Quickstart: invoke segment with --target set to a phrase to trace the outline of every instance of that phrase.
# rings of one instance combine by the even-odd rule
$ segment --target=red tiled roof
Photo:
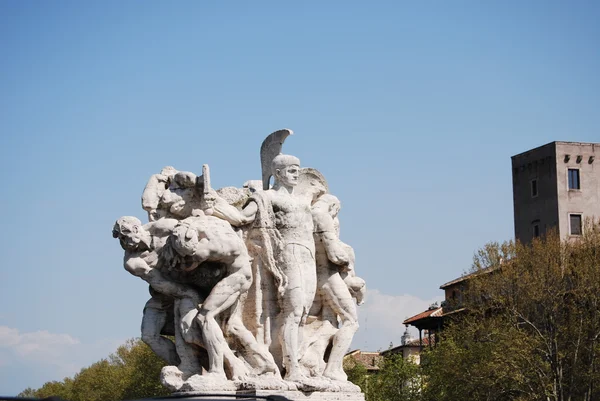
[[[407,348],[420,347],[421,344],[419,339],[417,337],[416,339],[412,339],[406,344],[394,347],[385,351],[381,352],[382,357],[383,356],[390,353],[393,354],[398,353],[402,351],[402,349]],[[425,347],[430,345],[429,336],[422,336],[422,346]],[[431,335],[431,345],[435,345],[435,336]]]
[[[348,353],[344,356],[344,360],[352,359],[356,362],[361,364],[367,368],[367,370],[377,370],[379,369],[378,365],[382,358],[379,352],[368,352],[357,349]]]
[[[429,309],[416,315],[406,319],[403,323],[404,325],[429,317],[441,317],[442,315],[442,307],[438,307],[438,308]]]

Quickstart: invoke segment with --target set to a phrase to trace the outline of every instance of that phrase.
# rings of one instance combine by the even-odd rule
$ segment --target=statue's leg
[[[167,320],[167,312],[164,308],[161,301],[155,298],[151,298],[145,305],[141,327],[141,338],[158,356],[166,361],[170,365],[177,366],[180,362],[175,345],[172,341],[167,338],[163,337],[160,333]]]
[[[286,370],[285,379],[292,381],[303,379],[299,366],[299,329],[303,311],[301,287],[296,287],[286,291],[281,301],[282,307],[282,325],[280,333],[280,341],[282,346],[285,368]]]
[[[213,289],[208,297],[203,304],[198,315],[198,320],[202,329],[202,334],[207,351],[209,355],[209,374],[224,378],[226,378],[223,365],[224,355],[224,351],[228,347],[216,318],[220,313],[233,305],[239,297],[241,289],[247,290],[248,285],[245,284],[246,279],[243,275],[237,274],[232,274],[219,282]]]
[[[322,311],[323,307],[322,297],[319,291],[317,291],[316,295],[313,301],[309,314],[312,317],[317,317],[322,315]],[[308,349],[312,347],[312,341],[300,341],[299,357],[301,361],[302,361]],[[303,327],[303,332],[306,331],[306,323]],[[303,333],[302,338],[305,339],[305,333]]]
[[[284,250],[282,254],[282,268],[288,279],[288,286],[280,301],[282,308],[281,314],[282,320],[282,328],[280,334],[280,340],[282,347],[286,372],[285,379],[291,381],[302,381],[305,377],[300,368],[299,361],[299,353],[301,340],[300,331],[301,324],[312,304],[316,289],[316,268],[313,255],[305,246],[290,244]],[[307,282],[314,282],[307,288]],[[308,266],[312,264],[312,272]]]
[[[309,312],[309,324],[302,325],[302,336],[301,347],[299,352],[301,364],[306,368],[312,372],[312,375],[320,375],[324,367],[323,356],[326,345],[323,349],[320,353],[320,344],[325,339],[322,332],[328,332],[327,325],[319,323],[315,323],[314,318],[324,323],[326,319],[324,316],[324,309],[330,309],[323,301],[322,288],[325,284],[329,276],[328,271],[328,264],[319,264],[316,266],[317,286],[316,294]],[[334,315],[335,327],[337,330],[337,315]],[[329,343],[329,339],[327,339],[327,344]],[[310,322],[311,318],[314,321]]]
[[[235,314],[228,319],[226,328],[227,334],[235,338],[241,343],[245,350],[249,354],[246,360],[250,359],[251,363],[250,363],[256,374],[272,373],[279,377],[281,375],[272,355],[268,351],[264,345],[260,345],[254,336],[244,325],[239,315]]]
[[[303,324],[306,319],[313,306],[316,295],[318,283],[316,262],[313,255],[309,250],[305,248],[303,253],[302,262],[302,284],[304,291],[304,309]]]
[[[305,327],[307,319],[311,311],[314,311],[316,307],[315,300],[317,297],[317,288],[318,282],[316,262],[313,253],[306,248],[296,249],[302,253],[300,269],[302,276],[303,300],[303,309],[299,332],[299,351],[298,358],[301,359],[305,350],[310,346],[306,342],[311,340],[309,338],[305,338]]]
[[[343,369],[343,358],[352,341],[354,335],[358,329],[358,319],[356,309],[356,305],[346,285],[338,273],[331,275],[328,281],[323,287],[324,300],[340,318],[342,324],[339,330],[333,337],[333,346],[325,369],[323,375],[332,379],[345,381],[348,378]]]
[[[204,347],[204,345],[199,328],[196,323],[196,318],[198,314],[197,306],[201,303],[188,298],[184,298],[179,301],[180,325],[181,334],[184,340],[188,343]]]
[[[324,370],[326,366],[325,357],[327,349],[333,337],[338,330],[337,313],[336,315],[326,303],[320,310],[318,315],[311,315],[308,320],[306,325],[302,327],[305,339],[301,353],[300,365],[311,374],[309,376],[322,376]],[[316,298],[320,298],[319,293]]]
[[[202,372],[200,349],[191,341],[186,341],[194,337],[192,333],[198,331],[193,329],[193,319],[197,314],[196,303],[192,300],[188,298],[175,300],[175,321],[181,323],[175,327],[175,341],[177,352],[181,361],[178,367],[183,373],[184,380],[194,374],[198,374]]]

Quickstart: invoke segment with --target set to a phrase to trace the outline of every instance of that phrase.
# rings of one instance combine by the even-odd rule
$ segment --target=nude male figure
[[[183,269],[190,272],[204,262],[221,262],[227,267],[227,274],[214,287],[199,309],[197,317],[205,347],[209,356],[209,368],[207,377],[226,380],[223,362],[225,357],[234,372],[234,376],[242,376],[245,370],[242,363],[233,354],[229,348],[219,324],[216,319],[218,315],[235,305],[241,295],[249,289],[252,283],[252,279],[250,259],[243,241],[226,221],[212,216],[201,215],[183,220],[174,230],[170,242],[175,252],[183,256]],[[277,368],[270,354],[265,350],[260,349],[256,340],[241,322],[236,321],[228,322],[228,329],[236,335],[244,347],[250,348],[253,353],[254,361],[259,360],[261,366],[257,366],[259,373],[270,372],[278,374]]]
[[[162,169],[160,173],[152,175],[148,181],[142,195],[142,208],[147,211],[149,221],[154,221],[167,216],[167,209],[165,209],[161,203],[163,195],[173,181],[173,176],[179,172],[171,166],[167,166]]]
[[[365,290],[364,280],[355,276],[354,267],[354,253],[351,247],[339,240],[339,223],[337,216],[340,206],[339,200],[333,195],[325,194],[316,201],[312,208],[315,227],[316,260],[318,281],[317,290],[320,300],[320,308],[328,308],[334,312],[334,320],[340,319],[342,325],[333,337],[333,345],[323,375],[334,380],[347,381],[347,376],[343,369],[343,358],[358,327],[358,320],[356,308],[356,303],[362,303]]]
[[[113,229],[113,237],[118,238],[122,247],[125,251],[124,266],[127,271],[149,283],[151,287],[152,298],[146,304],[142,321],[142,340],[148,344],[153,351],[171,365],[180,365],[188,373],[201,370],[201,366],[194,356],[195,352],[181,341],[177,344],[182,352],[178,354],[176,346],[170,339],[159,335],[166,322],[168,314],[177,303],[178,309],[176,315],[183,316],[195,311],[196,306],[200,301],[198,294],[193,288],[170,280],[162,274],[158,267],[160,253],[173,229],[179,222],[174,219],[163,219],[143,225],[135,216],[125,216],[117,220]]]
[[[301,382],[306,378],[302,372],[299,363],[301,339],[301,327],[305,321],[315,296],[316,284],[315,247],[313,236],[313,222],[309,200],[294,193],[294,189],[298,183],[300,168],[300,160],[294,156],[279,154],[272,160],[272,171],[274,178],[274,185],[270,190],[256,192],[242,211],[229,207],[216,199],[209,205],[214,216],[225,219],[233,225],[240,226],[254,222],[252,229],[260,231],[266,245],[267,237],[271,239],[271,249],[263,251],[272,256],[263,255],[265,264],[264,268],[272,274],[276,283],[281,311],[280,315],[281,327],[279,334],[279,339],[282,349],[286,380]]]

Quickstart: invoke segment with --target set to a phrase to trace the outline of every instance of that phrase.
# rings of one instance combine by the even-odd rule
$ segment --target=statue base
[[[165,366],[161,372],[161,381],[163,385],[178,395],[191,396],[202,394],[234,394],[267,395],[271,394],[282,395],[287,394],[295,396],[290,400],[365,400],[359,387],[348,381],[337,381],[322,377],[306,377],[299,381],[287,381],[273,375],[266,375],[259,377],[248,377],[243,380],[229,380],[209,375],[203,375],[195,374],[186,378],[181,370],[174,366]],[[352,398],[351,393],[360,397]],[[319,398],[311,395],[320,394]]]
[[[250,397],[259,396],[281,396],[291,401],[365,401],[364,393],[358,392],[326,392],[316,391],[312,392],[281,390],[242,390],[238,391],[223,391],[207,393],[203,392],[179,392],[174,394],[180,395],[184,394],[191,397],[195,395],[202,395],[204,396],[211,395],[216,399],[221,398],[215,395],[217,394],[225,399],[235,395],[241,395]]]

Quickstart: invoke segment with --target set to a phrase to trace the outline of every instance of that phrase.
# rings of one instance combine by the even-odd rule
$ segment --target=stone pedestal
[[[244,395],[249,397],[258,396],[281,396],[291,401],[365,401],[364,394],[359,392],[311,392],[297,391],[275,390],[242,390],[238,391],[222,391],[217,393],[225,399],[229,396],[238,395]],[[193,395],[202,395],[206,396],[209,393],[197,392],[184,392],[193,399]],[[215,396],[215,400],[220,398]],[[175,393],[179,395],[183,393]]]

